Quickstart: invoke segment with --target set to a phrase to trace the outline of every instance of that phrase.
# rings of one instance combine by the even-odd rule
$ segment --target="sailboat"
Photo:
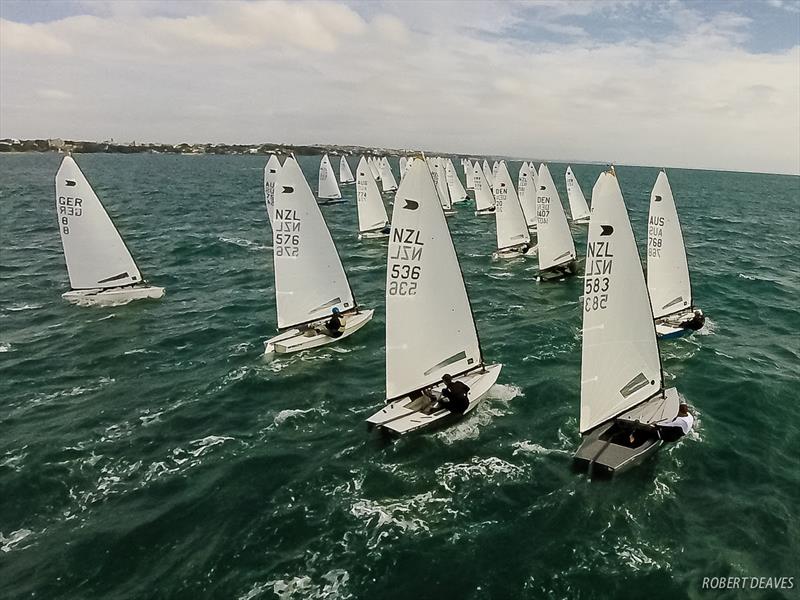
[[[474,188],[476,209],[475,216],[482,215],[493,214],[495,210],[495,202],[491,187],[486,178],[484,169],[479,164],[476,160],[474,168]]]
[[[568,274],[575,274],[577,271],[575,246],[559,195],[547,166],[543,163],[539,167],[538,180],[539,185],[536,196],[537,230],[538,242],[539,270],[541,279],[558,278]]]
[[[650,209],[648,222],[647,283],[658,336],[664,338],[675,338],[701,328],[704,324],[705,318],[701,310],[693,306],[691,285],[688,265],[682,232],[671,188],[666,173],[662,169],[659,173],[651,194]]]
[[[164,288],[149,285],[144,279],[122,238],[96,194],[75,161],[70,155],[65,155],[55,177],[55,203],[60,232],[71,289],[61,297],[72,303],[84,306],[114,306],[145,298],[158,299],[165,294]]]
[[[467,190],[474,190],[474,166],[469,159],[464,159],[462,167],[463,166]]]
[[[365,325],[373,316],[374,310],[361,310],[356,301],[330,233],[309,186],[295,158],[286,158],[276,181],[275,208],[273,223],[273,252],[278,329],[284,331],[265,342],[265,354],[294,352],[324,345],[346,338]],[[335,307],[345,319],[345,329],[341,336],[333,337],[323,332],[325,320],[329,319]]]
[[[368,164],[372,172],[374,178],[378,181],[380,180],[380,172],[376,164],[376,157],[368,157]]]
[[[500,161],[494,161],[492,168],[492,184],[493,188],[497,178],[499,169]]]
[[[341,184],[345,184],[354,183],[355,179],[345,156],[343,154],[340,158],[339,180]]]
[[[675,388],[665,389],[652,314],[639,254],[617,178],[613,169],[603,175],[592,197],[592,210],[588,234],[583,304],[583,324],[580,427],[583,441],[573,457],[576,467],[593,475],[612,475],[628,469],[656,451],[663,442],[652,426],[675,417],[679,408],[679,397]]]
[[[422,391],[430,388],[439,393],[443,387],[442,378],[446,373],[469,386],[469,404],[464,414],[471,413],[496,381],[502,368],[500,364],[485,365],[471,308],[458,260],[430,171],[423,160],[415,158],[397,193],[394,205],[387,263],[386,304],[386,389],[387,405],[368,418],[368,424],[390,434],[401,435],[435,425],[441,425],[460,417],[446,408],[424,407]]]
[[[270,223],[272,223],[274,212],[274,188],[278,173],[281,167],[280,162],[277,156],[272,154],[268,160],[264,170],[264,182],[265,202]]]
[[[484,159],[482,166],[482,169],[484,176],[490,187],[490,190],[494,182],[492,171],[489,166],[487,161]]]
[[[318,195],[320,199],[329,200],[323,204],[332,204],[336,200],[343,202],[341,194],[337,183],[335,174],[331,163],[327,153],[325,154],[320,163],[318,185]]]
[[[451,159],[447,158],[445,161],[445,172],[446,180],[452,203],[457,203],[466,201],[468,198],[466,191],[461,183]]]
[[[432,159],[430,170],[445,216],[452,216],[456,214],[452,207],[452,202],[446,181],[445,171],[443,167],[444,158],[437,157]]]
[[[578,224],[588,224],[590,213],[587,203],[581,188],[571,169],[568,165],[565,175],[567,194],[573,223]]]
[[[401,156],[399,160],[400,179],[402,180],[405,176],[405,174],[407,166],[407,159],[405,156]]]
[[[383,192],[389,192],[397,189],[397,184],[388,161],[387,157],[382,157],[379,164],[379,170]]]
[[[530,245],[531,239],[522,209],[505,162],[499,166],[494,188],[496,225],[497,249],[493,256],[497,258],[505,258],[536,255],[536,248]]]
[[[535,166],[524,161],[519,172],[518,197],[524,216],[527,227],[535,230],[537,221],[536,210],[536,185],[532,173],[535,173]]]
[[[359,239],[368,238],[384,237],[388,235],[388,218],[380,191],[365,158],[362,156],[357,167],[357,175],[356,185],[359,228]]]

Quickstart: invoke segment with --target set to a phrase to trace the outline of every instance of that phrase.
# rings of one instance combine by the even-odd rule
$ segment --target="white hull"
[[[319,204],[322,205],[327,205],[343,203],[348,202],[344,199],[328,199],[320,198],[319,200]]]
[[[492,208],[490,209],[484,209],[478,210],[474,212],[475,216],[495,215],[495,210],[496,209]]]
[[[590,220],[590,217],[586,216],[588,217],[580,218],[582,219],[573,220],[573,224],[578,225],[588,225]]]
[[[305,328],[295,328],[287,330],[265,342],[265,354],[282,353],[290,353],[313,348],[339,341],[353,334],[371,320],[374,314],[374,310],[364,310],[357,313],[343,313],[346,318],[345,330],[340,337],[333,337],[324,333],[318,333],[313,328],[314,323]],[[324,328],[324,323],[328,320],[327,318],[315,324]]]
[[[374,230],[370,231],[362,232],[358,234],[358,240],[364,239],[368,239],[385,238],[389,236],[389,231],[379,230]]]
[[[415,401],[406,396],[390,403],[367,419],[368,426],[377,428],[388,433],[396,435],[402,435],[438,424],[444,424],[448,420],[460,417],[443,407],[429,414],[408,407]],[[465,383],[470,389],[469,395],[470,401],[467,409],[464,414],[468,414],[477,407],[498,378],[502,367],[501,363],[486,366],[484,371],[473,371],[456,379]],[[444,386],[441,382],[432,388],[437,392],[441,392]]]
[[[452,210],[444,210],[444,215],[447,217],[454,216],[458,213],[456,211]]]
[[[521,248],[506,248],[502,250],[498,250],[493,253],[492,257],[496,259],[508,259],[529,256],[536,256],[538,252],[538,246],[533,246],[523,253]]]
[[[577,275],[578,271],[578,264],[576,260],[571,261],[539,272],[539,278],[542,280],[559,280],[570,276]]]
[[[164,296],[165,290],[164,288],[153,286],[147,286],[143,287],[134,287],[112,288],[102,289],[102,288],[83,290],[72,290],[63,294],[62,297],[71,303],[81,306],[116,306],[123,305],[135,300],[144,299],[158,299]]]
[[[695,315],[696,308],[692,307],[691,309],[663,317],[655,320],[656,333],[658,338],[665,339],[675,338],[692,333],[695,329],[684,327],[680,325],[692,319]]]

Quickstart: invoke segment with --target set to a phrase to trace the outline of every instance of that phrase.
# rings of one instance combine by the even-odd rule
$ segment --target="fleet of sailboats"
[[[540,278],[558,278],[578,272],[575,245],[565,211],[547,164],[521,163],[516,188],[506,162],[462,159],[465,186],[450,157],[400,157],[398,187],[388,157],[361,157],[354,176],[343,154],[339,164],[339,183],[355,183],[359,238],[388,238],[386,284],[386,404],[366,420],[370,426],[397,436],[460,419],[478,407],[498,378],[503,365],[485,363],[460,265],[445,217],[456,214],[455,204],[475,200],[475,215],[495,214],[497,258],[538,255]],[[675,202],[666,171],[659,171],[649,201],[646,279],[615,169],[602,172],[593,187],[591,211],[571,167],[566,168],[565,181],[572,222],[589,225],[580,310],[583,314],[579,430],[583,439],[574,456],[574,466],[595,476],[621,473],[645,459],[663,444],[660,427],[677,416],[680,402],[676,389],[665,387],[657,338],[673,338],[703,327],[705,317],[693,302],[688,262]],[[265,342],[265,354],[307,351],[346,339],[372,319],[375,312],[359,306],[318,203],[295,157],[270,156],[264,168],[265,205],[272,233],[278,335]],[[57,215],[71,289],[61,296],[73,303],[85,305],[118,305],[137,299],[162,297],[165,289],[147,284],[111,219],[72,156],[64,157],[55,179]],[[342,195],[327,153],[319,164],[318,197],[322,200],[341,200]],[[452,409],[445,400],[454,382],[469,388],[463,410]],[[378,180],[384,193],[395,191],[391,226]],[[537,245],[532,245],[531,230],[536,231]]]

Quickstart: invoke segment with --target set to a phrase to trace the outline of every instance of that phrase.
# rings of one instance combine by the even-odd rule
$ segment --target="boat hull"
[[[531,246],[528,250],[523,252],[520,247],[512,248],[507,248],[495,251],[492,256],[494,259],[508,259],[529,256],[536,256],[538,252],[538,246]]]
[[[574,220],[571,222],[575,225],[588,225],[590,221],[590,217],[585,217],[580,219]]]
[[[359,233],[358,238],[359,240],[364,239],[374,239],[385,238],[389,236],[389,232],[388,227],[387,229],[375,230],[363,232]]]
[[[674,339],[688,335],[701,328],[704,323],[704,317],[701,311],[693,307],[691,309],[665,317],[660,318],[655,320],[656,334],[659,339]],[[698,311],[702,319],[699,326],[694,328],[690,327],[682,326],[682,324],[692,320],[695,316]]]
[[[357,331],[374,317],[374,310],[363,310],[357,313],[345,313],[346,320],[345,329],[341,336],[333,337],[324,333],[316,333],[312,327],[306,328],[295,328],[287,330],[265,342],[265,354],[282,354],[296,352],[310,349],[340,341],[348,337]],[[317,323],[324,327],[324,320]]]
[[[496,209],[493,208],[489,209],[483,209],[477,210],[474,212],[475,216],[480,216],[493,215],[495,214],[495,210]]]
[[[412,405],[416,401],[406,396],[386,405],[367,419],[368,428],[375,428],[390,435],[401,436],[416,431],[447,425],[463,416],[452,412],[445,408],[439,409],[428,414],[415,409]],[[474,371],[455,378],[469,386],[471,399],[464,415],[468,414],[476,408],[483,400],[490,388],[495,384],[502,368],[501,364],[487,365],[483,371]],[[440,392],[444,386],[440,383],[433,387],[433,391]]]
[[[318,203],[321,205],[328,205],[339,204],[347,202],[345,199],[324,199],[320,198]]]
[[[576,260],[573,260],[568,263],[565,263],[539,272],[539,278],[544,281],[553,280],[559,280],[569,276],[577,275],[578,271],[578,264]]]
[[[140,286],[116,288],[101,288],[85,290],[72,290],[62,294],[62,298],[71,303],[81,306],[120,306],[135,300],[146,299],[158,299],[164,296],[166,290],[161,287],[149,286]]]

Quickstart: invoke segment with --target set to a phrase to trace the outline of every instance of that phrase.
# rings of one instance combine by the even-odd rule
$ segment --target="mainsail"
[[[445,172],[448,189],[453,203],[465,201],[468,197],[466,191],[461,183],[451,159],[447,158],[445,161]]]
[[[330,315],[332,307],[336,307],[344,311],[355,307],[355,300],[335,246],[319,207],[296,160],[292,158],[287,158],[279,173],[275,189],[275,213],[273,221],[273,251],[278,327],[285,328],[320,319]]]
[[[692,293],[688,265],[682,232],[671,188],[666,174],[663,170],[659,173],[651,195],[648,225],[647,283],[652,306],[653,317],[657,319],[692,307]]]
[[[588,218],[590,213],[587,203],[581,188],[571,169],[571,166],[568,166],[565,174],[566,186],[572,219],[573,221],[584,220]]]
[[[65,156],[55,177],[56,197],[56,209],[64,253],[71,286],[73,290],[120,287],[142,282],[142,276],[123,240],[91,186],[72,157]]]
[[[461,270],[433,180],[425,161],[413,160],[408,172],[397,192],[394,204],[387,265],[386,302],[386,397],[391,400],[436,383],[447,373],[455,376],[478,367],[482,362],[479,342]]]
[[[338,186],[333,168],[327,154],[325,154],[322,159],[320,164],[318,186],[318,197],[324,199],[338,199],[342,197]]]
[[[280,162],[277,156],[273,154],[270,157],[264,169],[264,184],[265,200],[269,219],[271,224],[274,216],[274,188],[278,173],[281,167]]]
[[[520,205],[521,205],[527,226],[531,226],[536,225],[537,221],[536,212],[536,186],[531,172],[535,172],[535,167],[525,161],[520,168],[518,194]]]
[[[477,211],[485,211],[494,208],[494,199],[491,188],[485,176],[485,172],[476,160],[474,168],[474,185],[476,208]]]
[[[496,226],[497,247],[499,250],[530,243],[530,236],[522,209],[505,162],[503,162],[498,169],[494,187]]]
[[[343,154],[340,158],[340,162],[339,179],[340,183],[352,183],[354,179],[352,172],[348,163],[345,156]]]
[[[576,259],[575,247],[561,201],[550,173],[546,165],[542,163],[539,169],[536,201],[538,248],[539,266],[540,270],[544,270],[568,263]]]
[[[638,250],[616,176],[612,171],[601,176],[592,197],[593,206],[588,234],[584,285],[580,431],[584,433],[646,400],[662,389],[662,374],[654,324]]]
[[[363,233],[384,228],[388,223],[387,215],[379,189],[365,158],[362,156],[357,167],[356,189],[357,193],[357,205],[359,225],[359,232]]]

